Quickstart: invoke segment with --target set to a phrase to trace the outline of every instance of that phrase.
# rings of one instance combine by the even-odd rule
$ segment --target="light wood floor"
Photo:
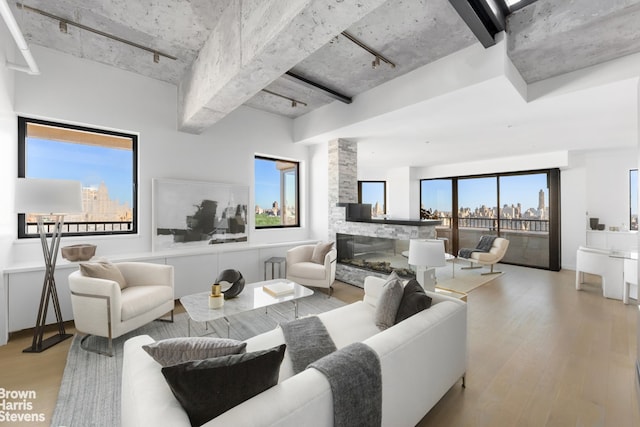
[[[640,414],[635,376],[637,306],[603,298],[599,285],[588,285],[584,291],[575,291],[573,271],[554,272],[509,266],[501,266],[505,274],[486,285],[471,291],[468,297],[468,367],[465,390],[457,383],[424,418],[418,426],[640,426]],[[0,387],[9,390],[36,390],[33,412],[44,413],[48,421],[54,408],[71,339],[40,354],[24,354],[21,350],[31,344],[31,330],[12,335],[8,345],[0,347]],[[362,289],[336,282],[333,296],[348,303],[362,298]],[[438,369],[425,362],[424,369]],[[74,333],[72,323],[66,330]]]

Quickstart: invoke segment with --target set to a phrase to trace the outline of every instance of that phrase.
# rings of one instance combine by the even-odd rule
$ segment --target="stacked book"
[[[294,283],[287,281],[281,281],[283,282],[278,282],[267,284],[263,286],[263,290],[271,295],[275,297],[280,297],[294,292]]]

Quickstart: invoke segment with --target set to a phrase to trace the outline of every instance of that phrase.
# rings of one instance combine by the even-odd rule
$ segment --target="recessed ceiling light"
[[[523,0],[505,0],[505,2],[506,2],[508,6],[512,6],[517,4],[521,2]]]

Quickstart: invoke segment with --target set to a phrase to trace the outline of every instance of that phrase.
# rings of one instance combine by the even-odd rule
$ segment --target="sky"
[[[276,162],[268,159],[255,158],[255,203],[264,209],[271,208],[275,200],[280,204],[280,172],[276,167]],[[295,196],[296,192],[295,185],[295,176],[287,174],[286,177],[286,203],[292,205],[295,203]]]
[[[110,198],[121,202],[127,202],[132,206],[132,198],[133,152],[129,150],[102,147],[33,138],[27,138],[27,163],[26,177],[33,178],[68,179],[81,181],[83,187],[98,187],[102,181],[108,188]]]
[[[526,175],[500,176],[500,205],[516,205],[521,202],[523,210],[531,208],[538,209],[538,196],[541,189],[545,191],[545,202],[548,207],[548,194],[546,174],[530,174]],[[496,186],[496,178],[492,177],[482,178],[458,179],[458,198],[460,207],[468,207],[474,209],[483,205],[493,207],[497,201]],[[422,203],[425,208],[434,208],[441,211],[451,211],[451,187],[450,180],[432,180],[423,182],[422,195]],[[432,190],[425,191],[425,185]]]
[[[370,203],[373,207],[377,201],[383,208],[385,204],[384,195],[384,182],[378,183],[363,183],[362,188],[362,203]]]

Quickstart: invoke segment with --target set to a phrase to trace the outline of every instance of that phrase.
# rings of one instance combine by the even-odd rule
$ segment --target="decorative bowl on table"
[[[69,261],[86,261],[92,258],[95,254],[97,246],[92,244],[79,244],[75,245],[66,246],[61,248],[61,256]]]

